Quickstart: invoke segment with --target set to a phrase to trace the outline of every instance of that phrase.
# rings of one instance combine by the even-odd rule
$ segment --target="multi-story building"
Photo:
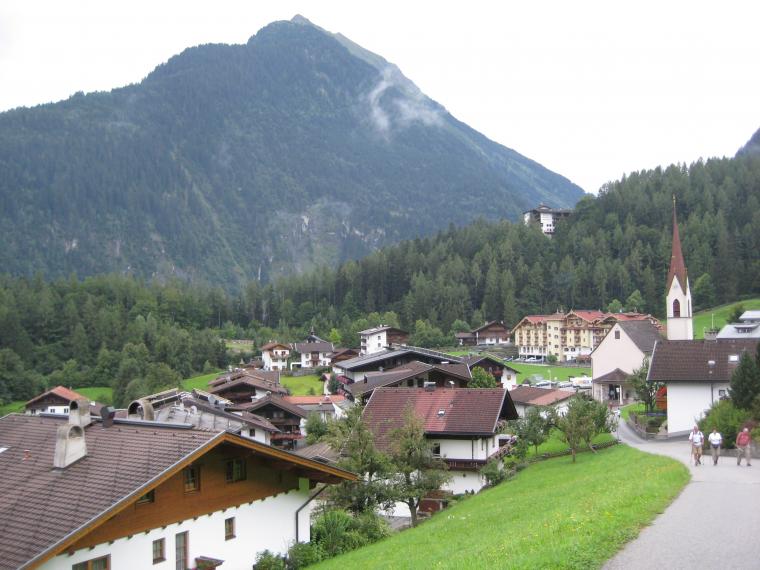
[[[264,370],[285,371],[288,365],[287,362],[290,355],[290,346],[284,343],[274,342],[270,342],[262,346],[262,358]]]
[[[572,210],[568,209],[562,209],[552,208],[541,203],[537,208],[523,212],[523,218],[525,225],[533,224],[538,224],[542,232],[546,235],[551,237],[555,230],[557,223],[561,220],[568,217],[572,214]]]
[[[365,330],[359,332],[360,338],[360,355],[369,355],[383,350],[391,346],[391,344],[407,344],[410,333],[397,328],[385,325],[380,326]]]
[[[518,348],[520,358],[545,360],[551,355],[556,356],[558,360],[564,362],[587,358],[616,322],[647,320],[658,326],[658,321],[650,315],[638,313],[608,313],[596,310],[574,310],[567,313],[559,312],[549,315],[527,315],[515,327],[513,331],[515,344]]]

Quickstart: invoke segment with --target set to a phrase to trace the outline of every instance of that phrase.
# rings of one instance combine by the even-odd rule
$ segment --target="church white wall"
[[[149,568],[160,570],[173,570],[175,566],[175,534],[188,531],[189,567],[195,567],[195,557],[207,556],[224,560],[224,568],[236,569],[251,568],[257,553],[266,549],[283,555],[295,540],[295,514],[297,509],[307,501],[309,494],[308,485],[302,484],[301,489],[228,509],[152,530],[98,545],[91,549],[87,548],[76,551],[73,555],[64,554],[57,556],[39,567],[43,570],[70,570],[74,564],[110,554],[110,570],[131,570]],[[299,540],[306,543],[310,538],[310,516],[312,503],[299,512]],[[152,552],[152,542],[161,538],[165,538],[165,561],[153,565]],[[235,517],[235,539],[225,540],[225,519]]]
[[[618,368],[629,374],[642,366],[645,355],[622,329],[619,324],[615,324],[601,342],[591,356],[592,364],[592,378],[596,379]],[[615,339],[615,332],[620,332],[620,339]]]

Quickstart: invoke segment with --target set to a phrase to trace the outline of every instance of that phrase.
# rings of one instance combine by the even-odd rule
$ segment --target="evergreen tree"
[[[742,409],[747,410],[751,409],[754,400],[760,393],[760,366],[757,365],[760,361],[760,345],[759,343],[757,357],[753,358],[748,352],[744,352],[741,357],[739,364],[732,374],[731,383],[729,393],[732,400],[736,407]]]

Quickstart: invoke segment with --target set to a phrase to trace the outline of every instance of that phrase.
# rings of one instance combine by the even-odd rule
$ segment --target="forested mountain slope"
[[[104,93],[78,94],[63,102],[0,113],[0,267],[19,276],[39,271],[49,277],[119,272],[146,277],[174,275],[235,289],[248,279],[261,279],[360,257],[382,245],[439,231],[451,222],[461,226],[478,217],[516,219],[520,212],[543,201],[557,207],[571,206],[583,195],[580,188],[512,150],[492,142],[452,117],[442,106],[428,98],[394,66],[340,36],[334,36],[298,17],[291,22],[277,22],[262,29],[244,45],[206,45],[188,49],[154,70],[140,83]]]

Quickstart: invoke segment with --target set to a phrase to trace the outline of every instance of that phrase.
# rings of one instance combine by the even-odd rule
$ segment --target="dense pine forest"
[[[524,314],[575,308],[628,308],[662,316],[664,283],[670,259],[672,202],[675,195],[681,237],[696,309],[760,293],[760,155],[746,152],[733,159],[717,159],[637,173],[604,187],[597,198],[583,198],[572,217],[560,224],[552,240],[535,228],[513,223],[480,221],[463,228],[451,228],[431,238],[408,241],[379,251],[363,259],[264,284],[253,280],[238,294],[225,293],[225,282],[212,289],[177,282],[147,283],[123,275],[47,281],[41,278],[0,278],[0,401],[28,398],[47,385],[114,386],[114,400],[119,404],[135,395],[175,384],[192,373],[227,365],[223,338],[251,337],[259,345],[273,338],[285,341],[302,339],[310,329],[340,345],[357,345],[356,331],[381,322],[404,327],[412,333],[411,342],[427,347],[451,344],[453,333],[495,318],[513,326]]]

